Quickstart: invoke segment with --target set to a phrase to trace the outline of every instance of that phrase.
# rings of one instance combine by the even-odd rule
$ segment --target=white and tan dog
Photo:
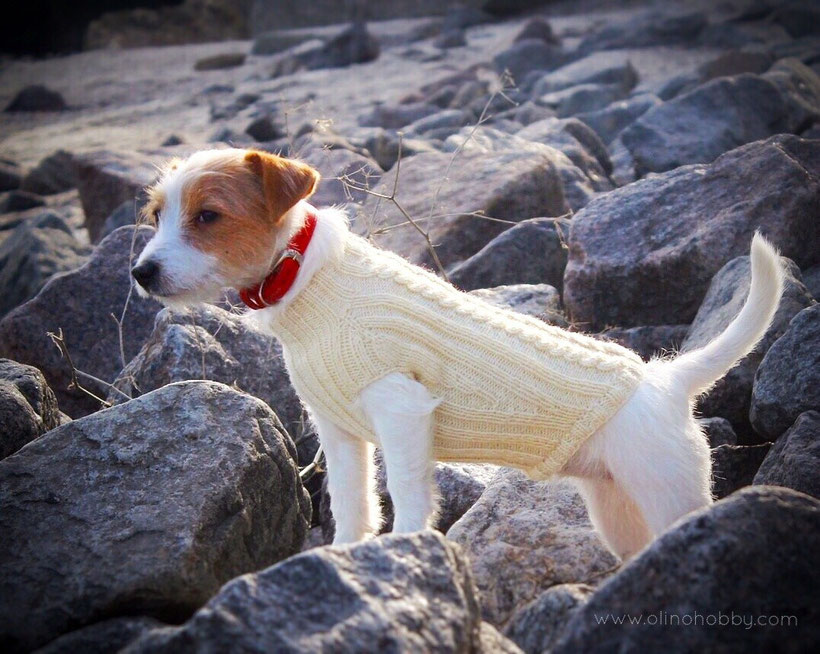
[[[455,289],[433,275],[375,247],[349,232],[345,216],[335,209],[316,210],[306,202],[319,180],[311,167],[262,152],[228,149],[198,152],[184,161],[171,162],[151,190],[145,213],[158,227],[132,272],[140,290],[174,307],[216,299],[225,287],[237,288],[252,311],[252,318],[281,340],[291,379],[315,423],[327,459],[329,488],[337,542],[355,541],[377,531],[380,521],[373,485],[372,447],[382,447],[395,511],[394,532],[428,528],[436,507],[432,478],[433,459],[491,462],[519,467],[537,479],[560,473],[575,478],[586,500],[593,523],[609,546],[623,558],[630,557],[680,516],[711,502],[709,445],[693,416],[693,402],[754,347],[766,330],[779,303],[783,275],[776,251],[758,235],[751,244],[752,284],[746,304],[730,326],[707,347],[672,358],[645,363],[624,348],[543,324],[535,319],[493,307]]]

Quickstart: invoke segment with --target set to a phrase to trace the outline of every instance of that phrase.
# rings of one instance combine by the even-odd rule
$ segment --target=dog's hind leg
[[[371,423],[382,447],[387,476],[387,487],[394,505],[395,515],[393,532],[410,532],[429,528],[436,512],[437,502],[433,479],[433,413],[439,401],[432,397],[424,385],[400,373],[393,373],[369,385],[360,395],[359,404]]]
[[[381,522],[378,498],[375,489],[375,479],[373,459],[373,445],[352,435],[314,413],[312,419],[317,429],[327,463],[328,489],[335,528],[334,544],[354,542],[373,534],[377,533]]]
[[[623,560],[627,560],[646,545],[652,538],[640,510],[629,496],[612,479],[576,478],[574,480],[586,502],[591,521],[608,547]]]

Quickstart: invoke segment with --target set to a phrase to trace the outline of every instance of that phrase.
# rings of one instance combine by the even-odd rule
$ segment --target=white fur
[[[582,446],[561,472],[575,479],[588,504],[591,519],[609,546],[623,558],[629,557],[685,513],[711,503],[710,456],[707,442],[693,415],[693,401],[753,348],[768,326],[780,299],[783,273],[775,250],[758,235],[751,244],[752,280],[749,297],[740,314],[719,337],[705,347],[670,360],[655,360],[646,364],[642,381],[626,404]],[[372,424],[377,440],[371,443],[341,429],[330,420],[310,410],[327,458],[331,507],[336,523],[336,543],[355,541],[375,532],[380,522],[373,481],[372,446],[382,447],[387,471],[388,485],[396,510],[395,531],[412,531],[429,527],[435,513],[432,448],[436,405],[441,401],[418,382],[396,372],[366,387],[357,401]],[[157,257],[172,271],[174,289],[184,291],[184,302],[212,291],[212,285],[229,283],[212,275],[214,264],[203,254],[189,251],[179,237],[179,225],[175,218],[186,170],[198,163],[193,157],[164,185],[169,200],[158,232],[140,258]],[[246,315],[261,327],[270,327],[272,319],[285,309],[323,264],[342,251],[348,230],[346,217],[335,209],[317,211],[317,226],[295,284],[277,305]],[[272,262],[304,220],[309,205],[301,201],[287,215],[280,235],[270,249]]]

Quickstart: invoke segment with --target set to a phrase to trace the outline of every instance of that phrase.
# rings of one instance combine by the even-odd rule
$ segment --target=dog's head
[[[313,194],[320,175],[308,165],[260,151],[233,149],[200,151],[184,160],[172,160],[162,171],[158,181],[148,189],[149,200],[142,212],[143,219],[156,226],[156,233],[142,252],[131,272],[141,295],[151,295],[170,305],[183,305],[215,299],[224,287],[242,288],[257,283],[267,274],[272,263],[285,247],[289,237],[286,217],[295,204]]]

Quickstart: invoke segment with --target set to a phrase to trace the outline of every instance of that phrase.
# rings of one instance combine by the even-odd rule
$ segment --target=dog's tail
[[[690,397],[695,397],[707,391],[741,359],[753,349],[766,332],[778,307],[783,290],[784,271],[776,249],[757,232],[752,240],[751,249],[751,281],[749,293],[745,303],[738,315],[718,337],[703,348],[682,354],[668,363],[672,376],[681,382]]]

